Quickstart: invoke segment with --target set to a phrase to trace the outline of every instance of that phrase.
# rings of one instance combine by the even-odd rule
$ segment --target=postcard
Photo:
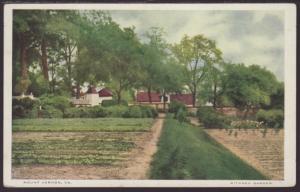
[[[293,187],[296,183],[296,6],[292,4],[240,4],[5,4],[4,13],[4,186],[9,187]]]

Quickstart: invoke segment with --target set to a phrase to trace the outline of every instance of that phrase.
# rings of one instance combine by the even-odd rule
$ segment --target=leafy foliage
[[[234,64],[236,65],[230,64],[232,65],[226,65],[224,74],[222,82],[222,86],[223,92],[232,102],[236,107],[240,108],[259,107],[262,105],[270,105],[270,95],[276,90],[276,86],[278,83],[274,75],[270,72],[265,69],[257,65],[252,65],[247,67],[243,64]]]
[[[37,111],[37,117],[44,118],[62,118],[63,116],[63,112],[60,110],[50,105],[45,106],[42,110]],[[35,112],[34,110],[33,112]]]
[[[202,122],[205,128],[228,128],[231,122],[229,118],[225,116],[224,116],[217,112],[211,107],[200,107],[197,112],[197,116],[198,116],[200,122]]]
[[[31,111],[35,110],[38,106],[39,105],[39,101],[37,100],[33,100],[29,98],[25,97],[27,98],[17,99],[13,99],[12,102],[12,114],[13,118],[18,118],[33,117]]]
[[[66,108],[70,107],[70,102],[68,98],[63,96],[48,95],[44,95],[40,97],[40,99],[42,107],[51,106],[63,112]]]
[[[180,63],[185,66],[184,74],[185,76],[185,82],[189,88],[194,97],[193,104],[194,107],[196,103],[196,98],[198,95],[198,90],[197,92],[198,87],[205,77],[207,75],[209,75],[208,71],[214,66],[222,64],[222,56],[221,58],[222,53],[217,47],[215,41],[211,40],[207,38],[202,35],[197,35],[193,37],[188,37],[190,36],[185,35],[182,39],[180,43],[173,46],[173,52]]]
[[[142,131],[148,131],[151,127],[154,119],[148,118],[137,118],[139,119],[131,118],[93,118],[95,119],[89,118],[73,118],[71,119],[21,119],[13,120],[13,132],[23,131],[34,132],[47,132],[51,131],[56,132],[84,132],[86,131],[97,132],[101,131],[106,132],[119,132]]]
[[[283,128],[284,119],[284,115],[283,110],[277,109],[269,110],[265,110],[261,109],[261,111],[260,109],[256,115],[256,119],[259,121],[263,122],[263,123],[266,127],[273,128]]]
[[[101,106],[106,107],[115,106],[113,105],[118,105],[118,104],[117,100],[103,100],[101,104]],[[128,106],[128,105],[127,101],[123,100],[121,100],[119,105],[121,105]]]
[[[185,122],[189,122],[189,119],[187,117],[187,111],[182,108],[180,108],[177,112],[176,114],[175,112],[175,119],[177,119],[180,123]]]
[[[183,111],[187,111],[187,109],[185,105],[181,102],[177,101],[172,101],[169,106],[169,111],[170,113],[174,113],[176,114],[181,108]]]

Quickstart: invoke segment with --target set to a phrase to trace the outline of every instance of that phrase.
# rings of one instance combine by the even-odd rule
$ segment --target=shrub
[[[128,110],[128,107],[121,105],[114,105],[116,106],[105,107],[105,108],[107,112],[109,117],[122,117],[124,113]]]
[[[139,118],[143,117],[143,114],[141,108],[138,106],[130,106],[132,107],[128,107],[128,109],[123,115],[123,117],[128,118]]]
[[[185,122],[189,122],[189,119],[187,117],[187,112],[185,111],[181,108],[179,108],[179,109],[175,115],[175,119],[177,119],[180,123]]]
[[[230,120],[230,119],[225,116],[220,114],[217,112],[211,107],[202,107],[198,109],[197,114],[198,117],[205,127],[206,128],[228,128],[231,121]]]
[[[179,110],[180,109],[184,110],[182,111],[187,111],[187,110],[186,106],[182,103],[177,101],[172,101],[169,106],[169,111],[170,113],[174,113],[176,114]]]
[[[283,126],[284,119],[284,115],[283,110],[278,109],[268,110],[262,110],[262,109],[258,111],[256,115],[256,119],[259,121],[262,121],[265,126],[272,128],[282,128]]]
[[[38,107],[34,107],[34,108],[26,113],[25,118],[38,118],[40,113],[40,111]]]
[[[70,108],[66,109],[64,114],[64,118],[93,118],[104,117],[108,116],[108,110],[105,109],[99,106],[95,106],[93,107],[86,107],[74,108]]]
[[[27,118],[31,116],[31,111],[38,107],[39,105],[39,100],[33,100],[29,98],[23,98],[21,99],[13,99],[12,102],[12,114],[13,118]]]
[[[91,107],[73,108],[69,108],[65,110],[64,117],[67,118],[82,118],[80,117],[88,118],[109,117],[116,117],[135,118],[152,117],[156,117],[158,114],[156,110],[154,108],[150,107],[133,106],[129,107],[121,105],[114,105],[116,106],[105,107],[97,106]]]
[[[20,118],[25,117],[26,113],[24,107],[20,105],[13,105],[12,108],[12,114],[13,118]]]
[[[25,97],[26,98],[18,99],[14,99],[12,100],[12,104],[13,106],[17,106],[18,105],[23,107],[25,111],[26,110],[30,110],[32,109],[39,104],[39,101],[37,100],[33,100],[29,98]]]
[[[154,118],[158,116],[158,111],[154,108],[150,106],[139,106],[142,112],[142,117],[147,117]]]
[[[39,115],[38,116],[42,118],[61,118],[63,117],[63,113],[58,109],[57,109],[52,106],[47,106],[45,107],[44,108],[44,109],[38,111]]]
[[[108,111],[102,107],[98,106],[94,106],[94,107],[87,108],[88,116],[92,118],[105,117],[108,115]]]
[[[78,118],[80,117],[79,108],[71,107],[73,108],[67,108],[64,112],[64,118]]]
[[[101,104],[101,106],[106,107],[108,107],[118,105],[117,100],[103,100]],[[121,100],[120,105],[128,106],[128,105],[127,101],[123,100]]]
[[[71,104],[68,98],[64,96],[55,96],[49,95],[45,95],[41,97],[40,96],[41,101],[41,105],[44,106],[52,106],[57,109],[61,110],[63,113],[65,109],[71,106]]]

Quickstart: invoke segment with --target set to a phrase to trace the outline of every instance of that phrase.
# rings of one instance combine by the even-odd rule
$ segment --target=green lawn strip
[[[196,127],[186,123],[181,124],[176,120],[168,118],[165,121],[163,130],[158,145],[158,150],[154,157],[154,159],[151,164],[150,179],[196,179],[219,180],[235,180],[233,179],[242,180],[242,179],[249,180],[259,180],[266,179],[266,177],[218,143],[207,135],[202,128]]]
[[[32,132],[54,132],[58,131],[67,132],[80,132],[93,131],[97,132],[98,131],[113,132],[117,131],[120,132],[149,131],[153,123],[153,119],[149,118],[127,118],[129,119],[123,118],[76,118],[74,119],[21,119],[13,120],[12,127],[13,132],[19,132],[23,131]]]
[[[133,141],[119,140],[111,140],[99,139],[97,140],[55,140],[37,141],[13,142],[12,151],[12,160],[13,164],[77,164],[110,165],[125,160],[124,154],[128,151],[132,149],[135,145]]]

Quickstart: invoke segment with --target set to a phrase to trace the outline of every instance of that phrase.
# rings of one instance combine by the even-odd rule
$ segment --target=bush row
[[[205,128],[244,128],[242,129],[249,128],[261,128],[265,127],[272,128],[283,128],[284,115],[282,110],[278,109],[268,110],[259,110],[256,115],[255,120],[236,120],[231,118],[227,116],[225,116],[215,110],[211,107],[202,107],[197,110],[197,115],[199,119],[203,124]]]
[[[12,112],[13,118],[39,118],[37,117],[44,118],[62,118],[64,113],[65,109],[71,106],[70,102],[67,97],[59,96],[53,96],[49,95],[51,96],[43,96],[38,100],[33,100],[29,98],[15,99],[12,100]],[[42,106],[41,108],[39,107]]]
[[[157,117],[158,113],[154,108],[147,106],[130,106],[129,108],[127,102],[123,101],[122,100],[121,105],[117,105],[115,100],[104,101],[103,106],[85,107],[76,108],[71,106],[70,102],[67,97],[59,96],[43,96],[38,100],[33,100],[29,98],[17,99],[13,99],[12,106],[13,114],[13,118],[77,118],[86,118],[109,117],[115,117],[136,118]],[[42,108],[39,107],[42,106]]]
[[[267,110],[263,110],[261,109],[257,112],[256,117],[257,121],[262,122],[264,126],[271,128],[283,128],[284,118],[284,114],[283,110],[279,109]]]
[[[101,106],[106,107],[118,105],[118,104],[117,100],[113,99],[114,100],[103,100],[101,104]],[[121,100],[120,105],[128,106],[128,105],[127,101],[123,100]]]
[[[157,112],[154,108],[146,106],[129,106],[129,107],[121,105],[114,105],[116,106],[104,107],[99,106],[89,107],[72,108],[66,109],[66,110],[64,114],[64,118],[89,118],[108,117],[114,117],[135,118],[153,118],[157,117],[158,113]]]
[[[169,106],[169,111],[170,113],[174,113],[174,118],[178,120],[180,122],[189,122],[189,119],[187,118],[188,114],[188,111],[186,107],[183,103],[176,101],[172,101]]]
[[[227,128],[230,126],[231,120],[227,117],[219,113],[212,108],[214,107],[200,107],[197,111],[197,115],[199,119],[200,122],[202,122],[205,128]]]

